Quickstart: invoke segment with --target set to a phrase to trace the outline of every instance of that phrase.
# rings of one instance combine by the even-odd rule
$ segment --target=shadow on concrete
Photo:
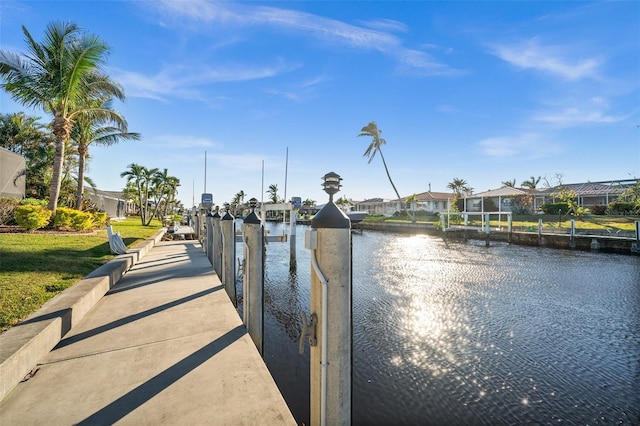
[[[160,312],[173,307],[180,305],[223,289],[223,286],[218,286],[181,298],[129,316],[117,320],[93,329],[62,339],[54,349],[62,348],[99,334],[136,321],[143,318]]]
[[[175,273],[167,273],[167,271],[159,271],[156,273],[145,273],[145,281],[136,282],[129,284],[119,284],[107,292],[106,296],[154,284],[161,283],[174,278],[186,278],[200,276],[204,275],[202,270],[197,270],[186,272],[183,270]],[[212,271],[209,267],[207,272]]]
[[[123,418],[183,377],[239,339],[246,333],[245,327],[241,324],[220,337],[147,381],[78,423],[77,425],[87,426],[92,425],[111,425]]]

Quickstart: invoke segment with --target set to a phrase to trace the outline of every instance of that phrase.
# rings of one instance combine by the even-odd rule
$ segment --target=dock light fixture
[[[340,182],[342,179],[337,173],[333,172],[329,172],[323,176],[323,184],[322,182],[323,190],[330,196],[329,201],[333,203],[333,195],[340,191],[341,186]]]
[[[230,203],[226,202],[224,204],[224,208],[226,212],[229,212],[230,208]]]
[[[249,205],[252,210],[252,212],[255,212],[256,206],[257,208],[258,200],[255,198],[251,198],[249,201]]]

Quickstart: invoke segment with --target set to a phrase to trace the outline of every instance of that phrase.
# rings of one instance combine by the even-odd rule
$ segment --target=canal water
[[[353,344],[352,419],[353,425],[548,424],[640,424],[640,261],[639,257],[494,244],[488,248],[482,243],[447,243],[433,236],[413,236],[368,231],[353,235]],[[310,259],[304,243],[305,226],[297,226],[297,268],[290,268],[288,243],[268,243],[265,274],[265,361],[298,423],[309,424],[309,346],[301,356],[298,352],[300,312],[310,310]],[[268,224],[271,235],[282,233],[282,224]]]

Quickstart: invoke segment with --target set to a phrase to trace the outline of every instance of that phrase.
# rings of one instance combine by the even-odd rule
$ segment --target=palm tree
[[[415,222],[415,212],[416,204],[419,200],[416,193],[412,194],[412,195],[405,198],[405,203],[410,205],[413,215],[413,220],[411,221]]]
[[[51,175],[54,153],[52,148],[53,142],[52,136],[45,126],[38,122],[39,117],[30,117],[21,112],[10,114],[0,114],[0,146],[25,157],[25,168],[17,173],[17,177],[25,176],[25,196],[42,199],[46,198]]]
[[[386,144],[386,140],[380,137],[382,130],[378,129],[377,125],[375,121],[371,121],[361,129],[361,133],[357,137],[367,136],[372,138],[372,141],[367,148],[363,155],[363,156],[368,158],[369,165],[373,160],[376,154],[379,153],[381,158],[388,178],[396,195],[398,200],[402,201],[397,189],[391,178],[387,165],[382,152],[382,146]],[[409,212],[407,212],[405,205],[401,201],[401,209],[411,216],[412,220],[414,219]]]
[[[141,136],[139,133],[128,132],[126,120],[116,111],[113,111],[109,117],[94,117],[90,115],[83,115],[78,118],[75,123],[70,136],[76,147],[78,158],[78,169],[76,197],[76,209],[81,210],[82,208],[86,165],[86,161],[88,153],[89,145],[94,144],[106,146],[111,146],[123,140],[140,140]],[[95,101],[97,108],[103,108],[110,110],[110,101],[103,103],[99,100]]]
[[[109,50],[108,46],[96,36],[83,34],[77,25],[73,23],[55,22],[48,24],[43,43],[36,42],[24,25],[22,28],[26,38],[28,53],[21,55],[6,51],[0,51],[0,75],[5,81],[3,88],[10,93],[13,99],[30,108],[41,108],[53,117],[52,130],[55,137],[55,155],[50,190],[48,208],[55,213],[58,203],[63,165],[65,144],[68,140],[75,121],[82,115],[101,116],[109,112],[99,108],[93,108],[88,105],[88,100],[98,98],[108,99],[113,97],[123,100],[125,96],[122,87],[100,71]]]
[[[237,209],[244,201],[245,194],[243,190],[242,190],[235,194],[230,203],[230,207],[231,211],[236,212]]]
[[[452,182],[448,183],[447,188],[452,189],[454,193],[459,197],[464,193],[469,195],[473,190],[473,188],[469,187],[467,181],[463,179],[454,178]]]
[[[535,176],[531,176],[531,178],[522,182],[520,186],[531,189],[536,189],[536,188],[542,178],[539,175],[536,179]]]
[[[515,187],[516,183],[516,179],[514,178],[513,180],[509,181],[502,181],[502,185],[507,187],[511,187],[511,188]]]
[[[316,205],[316,201],[308,198],[303,201],[302,206],[306,208],[310,208]]]
[[[133,163],[128,166],[129,170],[122,172],[120,176],[127,178],[127,183],[132,185],[136,196],[136,203],[139,207],[141,220],[143,226],[147,226],[150,222],[153,216],[149,216],[148,211],[149,196],[153,194],[153,181],[154,175],[158,172],[158,168],[150,169],[135,163]]]
[[[278,188],[276,184],[271,184],[266,192],[269,196],[270,201],[275,204],[279,202],[279,198],[277,194]]]

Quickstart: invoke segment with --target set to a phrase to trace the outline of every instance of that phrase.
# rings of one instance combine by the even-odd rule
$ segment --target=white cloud
[[[208,138],[204,137],[188,135],[179,135],[165,134],[149,138],[150,142],[155,146],[168,147],[173,147],[177,150],[192,148],[219,148],[223,145]]]
[[[585,124],[603,124],[612,123],[624,120],[625,117],[614,116],[605,114],[601,111],[593,111],[577,108],[567,108],[563,110],[555,112],[537,114],[534,118],[535,120],[561,127],[570,127]]]
[[[577,80],[585,78],[593,78],[597,76],[598,69],[602,63],[602,60],[596,57],[592,57],[584,59],[573,59],[571,53],[572,50],[570,46],[563,47],[550,45],[542,46],[536,37],[520,43],[511,45],[497,45],[491,46],[495,55],[517,67],[524,69],[533,69],[560,76],[568,80]]]
[[[270,26],[282,30],[298,32],[326,43],[332,42],[358,49],[377,51],[395,58],[405,66],[419,69],[427,75],[458,74],[459,71],[435,60],[428,53],[404,47],[402,40],[386,31],[402,31],[407,29],[401,23],[390,20],[381,20],[368,22],[377,29],[364,28],[309,13],[266,6],[252,7],[237,3],[200,0],[194,1],[163,0],[153,4],[165,14],[164,19],[182,17],[197,22],[224,24],[234,24],[244,26]]]
[[[609,103],[607,99],[596,96],[581,102],[574,102],[579,106],[568,106],[554,110],[535,113],[532,119],[538,122],[546,123],[561,128],[592,124],[607,124],[621,121],[627,118],[623,116],[616,116],[608,114]]]
[[[191,99],[201,99],[200,92],[194,88],[200,85],[223,82],[231,82],[255,80],[273,77],[288,72],[297,67],[296,65],[288,65],[278,60],[275,64],[262,66],[235,64],[210,67],[189,68],[184,66],[178,66],[166,67],[154,75],[149,75],[118,69],[113,70],[114,78],[122,84],[129,97],[139,97],[163,100],[170,96]]]
[[[502,136],[487,138],[480,141],[477,144],[483,154],[490,157],[501,158],[522,157],[531,159],[535,159],[554,156],[561,152],[561,147],[552,141],[538,134],[532,133],[525,133],[525,134],[510,136]]]

